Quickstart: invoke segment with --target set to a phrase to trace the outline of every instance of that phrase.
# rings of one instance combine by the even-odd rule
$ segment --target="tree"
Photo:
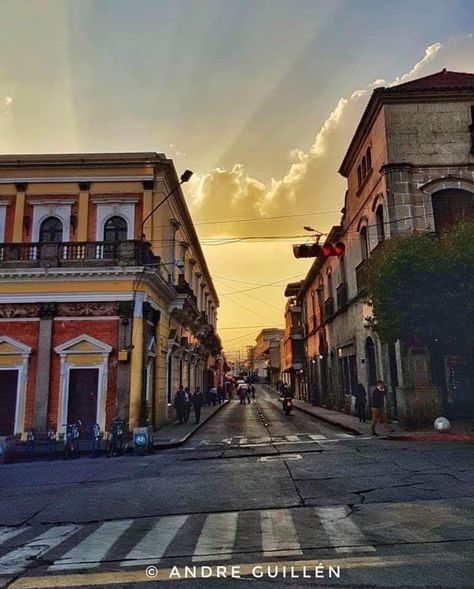
[[[384,341],[392,341],[397,338],[403,341],[410,341],[416,338],[429,348],[436,342],[453,353],[474,354],[474,254],[474,221],[462,220],[441,236],[425,233],[416,233],[388,240],[370,258],[368,266],[368,287],[373,307],[373,317],[368,320]]]

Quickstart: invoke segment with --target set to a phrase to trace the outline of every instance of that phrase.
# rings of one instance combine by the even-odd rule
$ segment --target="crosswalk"
[[[48,573],[95,570],[105,566],[122,567],[158,566],[162,562],[174,558],[173,562],[204,563],[228,562],[245,557],[267,559],[290,557],[297,559],[308,556],[311,550],[322,549],[336,556],[377,552],[376,546],[379,542],[384,543],[383,534],[388,534],[387,539],[393,542],[393,529],[377,525],[378,518],[383,522],[391,518],[387,511],[395,510],[400,534],[413,522],[415,506],[401,503],[380,508],[374,505],[372,513],[364,518],[349,511],[348,506],[328,506],[255,510],[217,513],[172,515],[155,518],[128,519],[108,521],[98,524],[73,524],[50,526],[0,528],[0,576],[20,574],[30,567],[42,566]],[[440,517],[458,520],[459,514],[438,502],[425,502],[420,508],[428,522]],[[408,534],[406,541],[427,542],[444,540],[438,531],[427,529],[425,539],[423,527],[418,525],[415,539]]]
[[[353,439],[367,439],[367,438],[346,433],[335,433],[330,437],[321,434],[301,433],[299,434],[292,434],[281,436],[276,435],[272,436],[249,437],[239,436],[224,438],[218,440],[210,439],[206,439],[194,442],[192,446],[188,446],[186,449],[193,449],[207,447],[211,446],[226,447],[236,446],[246,448],[264,446],[271,444],[278,445],[305,444],[332,442]]]

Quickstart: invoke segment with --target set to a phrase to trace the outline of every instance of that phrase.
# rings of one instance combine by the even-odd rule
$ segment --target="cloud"
[[[426,48],[424,55],[408,72],[396,77],[393,81],[377,79],[365,87],[350,92],[347,97],[341,97],[316,134],[312,145],[305,151],[294,149],[288,150],[289,166],[285,173],[265,184],[246,174],[244,164],[237,163],[229,169],[219,168],[194,177],[190,186],[193,217],[197,220],[216,221],[235,219],[309,213],[317,211],[324,214],[299,218],[274,221],[267,223],[233,223],[199,226],[201,238],[211,235],[286,235],[301,231],[301,225],[310,224],[320,231],[327,231],[331,225],[338,222],[344,199],[345,180],[338,175],[337,171],[359,120],[374,88],[382,85],[390,86],[431,74],[444,68],[460,71],[474,71],[474,40],[471,34],[453,39],[445,44],[435,43]],[[310,115],[307,124],[311,124]]]

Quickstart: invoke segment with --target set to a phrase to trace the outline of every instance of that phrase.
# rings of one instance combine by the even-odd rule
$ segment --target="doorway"
[[[89,432],[93,424],[97,423],[97,408],[98,392],[99,372],[99,368],[72,368],[69,372],[68,409],[67,420],[68,423],[72,423],[78,420],[82,422],[85,431]]]
[[[1,408],[0,415],[0,435],[14,435],[18,387],[18,377],[19,371],[16,369],[10,369],[6,370],[0,370],[0,404]]]

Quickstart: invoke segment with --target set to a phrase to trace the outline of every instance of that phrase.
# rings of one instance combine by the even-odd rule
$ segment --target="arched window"
[[[465,190],[459,189],[445,189],[437,192],[433,194],[432,199],[435,229],[437,233],[442,232],[454,223],[465,217],[474,217],[474,194]]]
[[[370,145],[367,149],[366,154],[366,158],[367,172],[369,172],[370,171],[372,167],[371,156],[371,150]]]
[[[383,213],[383,207],[381,203],[377,208],[376,210],[375,217],[376,223],[377,239],[378,243],[383,242],[385,238],[384,222]]]
[[[362,166],[361,164],[362,170],[362,178],[364,179],[367,173],[367,168],[365,155],[362,159]]]
[[[126,241],[128,236],[128,232],[127,221],[123,218],[119,216],[114,216],[109,219],[105,224],[104,229],[104,241],[109,242],[117,242]]]
[[[376,384],[377,378],[376,360],[375,351],[375,345],[372,338],[368,337],[365,344],[365,356],[367,375],[367,381],[369,386],[373,386]]]
[[[357,170],[357,174],[358,186],[360,186],[362,181],[362,179],[361,166],[359,165]]]
[[[368,227],[364,226],[360,229],[360,234],[361,254],[362,260],[366,260],[368,257],[369,248],[368,247],[368,241],[367,228]]]
[[[39,234],[39,241],[42,243],[58,243],[62,241],[63,237],[63,226],[61,221],[56,217],[47,217],[41,224]]]

